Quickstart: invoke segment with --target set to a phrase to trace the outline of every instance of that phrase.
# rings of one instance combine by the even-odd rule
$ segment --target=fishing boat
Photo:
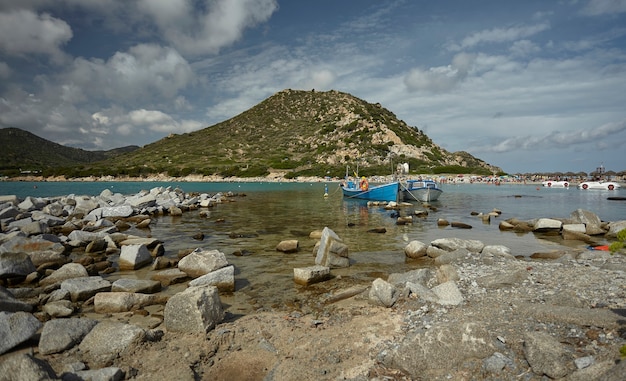
[[[341,184],[343,195],[346,198],[360,199],[374,201],[385,201],[389,202],[398,200],[398,193],[400,188],[400,184],[398,181],[394,181],[384,184],[371,186],[366,178],[362,177],[358,183],[353,180],[347,180]]]
[[[416,201],[427,202],[436,201],[443,192],[443,191],[434,180],[427,179],[423,180],[417,179],[419,180],[406,180],[406,184],[402,184],[402,191],[403,199],[407,201]]]

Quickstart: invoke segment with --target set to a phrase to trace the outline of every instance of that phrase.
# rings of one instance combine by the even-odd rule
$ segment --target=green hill
[[[287,89],[279,92],[246,111],[228,120],[195,132],[172,135],[138,149],[96,160],[96,153],[81,150],[71,149],[74,156],[61,155],[61,146],[50,143],[34,157],[38,164],[55,149],[57,161],[49,166],[48,174],[71,176],[108,175],[146,176],[162,173],[172,176],[184,176],[192,174],[247,177],[264,176],[272,172],[283,172],[287,177],[302,176],[343,176],[347,164],[354,168],[357,164],[362,175],[389,175],[398,163],[409,162],[412,173],[468,172],[489,174],[499,172],[500,168],[492,166],[466,152],[450,153],[436,144],[422,131],[405,123],[379,104],[372,104],[346,93],[335,91],[299,91]],[[28,154],[35,155],[31,145]],[[71,167],[72,159],[79,164]]]
[[[2,152],[0,156],[0,174],[5,175],[16,175],[22,173],[45,173],[54,168],[70,168],[80,165],[101,161],[138,148],[136,145],[107,151],[90,151],[64,146],[42,138],[31,133],[17,128],[2,128],[0,132],[0,145]]]

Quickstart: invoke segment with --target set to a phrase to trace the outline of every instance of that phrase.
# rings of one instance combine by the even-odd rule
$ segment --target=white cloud
[[[139,9],[153,18],[164,38],[185,54],[195,56],[203,54],[217,54],[220,49],[233,43],[241,38],[245,29],[253,27],[267,20],[278,8],[277,0],[201,0],[202,6],[198,8],[193,7],[194,2],[187,0],[140,0],[138,4]]]
[[[455,87],[457,84],[465,79],[475,60],[475,56],[465,53],[461,53],[453,57],[452,63],[446,66],[432,67],[426,70],[418,68],[411,69],[404,79],[405,85],[409,91],[424,91],[437,93],[448,91]]]
[[[546,22],[530,25],[524,25],[505,28],[495,28],[474,33],[463,39],[460,44],[451,44],[447,47],[451,50],[455,51],[472,48],[478,45],[490,43],[499,43],[515,41],[520,39],[524,39],[550,29],[550,24]]]
[[[177,120],[168,114],[158,110],[154,110],[138,109],[127,112],[117,107],[101,110],[92,115],[92,128],[96,131],[100,131],[115,132],[124,136],[135,135],[143,135],[155,132],[161,135],[171,133],[184,133],[194,131],[204,126],[203,122],[185,119]]]
[[[160,97],[171,98],[176,97],[179,91],[191,83],[194,77],[193,71],[186,60],[173,49],[151,44],[141,44],[131,48],[128,52],[117,52],[107,61],[92,59],[77,58],[69,72],[65,73],[61,79],[61,83],[74,85],[81,89],[89,89],[88,93],[82,93],[83,98],[93,97],[119,101],[144,101]]]
[[[592,16],[596,16],[606,14],[613,14],[626,12],[626,0],[590,0],[589,2],[581,11],[582,14]]]
[[[47,14],[37,14],[28,10],[14,10],[0,13],[0,50],[12,55],[20,56],[33,53],[47,55],[56,61],[61,61],[64,57],[61,47],[71,39],[73,35],[72,31],[69,25],[64,21]]]

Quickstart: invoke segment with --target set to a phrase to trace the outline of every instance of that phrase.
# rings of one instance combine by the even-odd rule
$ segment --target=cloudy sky
[[[626,0],[443,0],[313,0],[0,0],[0,127],[18,127],[60,144],[92,150],[151,143],[169,134],[194,131],[231,118],[283,89],[338,90],[384,106],[410,125],[422,129],[436,143],[450,151],[464,150],[511,173],[550,171],[592,171],[602,163],[608,170],[626,170]]]

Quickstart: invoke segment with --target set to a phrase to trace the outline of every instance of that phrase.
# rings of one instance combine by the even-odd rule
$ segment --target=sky
[[[235,116],[283,89],[347,92],[370,103],[379,103],[409,125],[421,129],[437,144],[450,152],[465,151],[509,173],[592,171],[600,165],[618,172],[626,169],[626,0],[386,0],[19,0],[0,0],[0,128],[17,127],[63,145],[90,150],[105,150],[131,145],[146,145],[173,133],[186,133],[211,126]]]

